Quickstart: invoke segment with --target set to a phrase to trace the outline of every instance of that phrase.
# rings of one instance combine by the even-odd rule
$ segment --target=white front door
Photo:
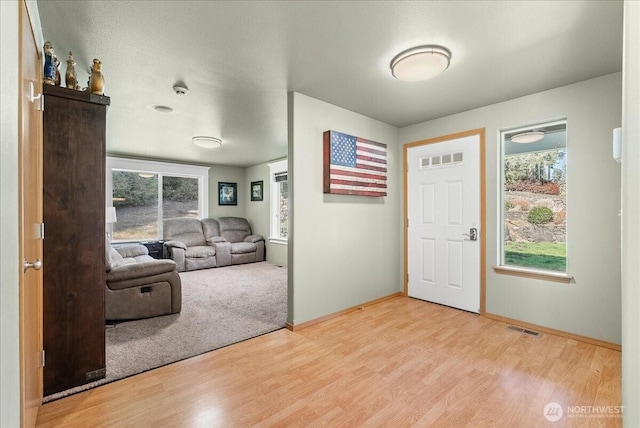
[[[408,296],[477,313],[480,313],[481,261],[481,223],[480,134],[475,134],[407,148],[407,204],[408,226],[407,234],[408,270]]]

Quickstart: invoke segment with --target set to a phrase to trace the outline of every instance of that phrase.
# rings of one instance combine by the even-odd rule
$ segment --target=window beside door
[[[500,258],[501,267],[530,270],[553,273],[567,273],[567,235],[566,231],[567,217],[567,188],[566,184],[567,174],[566,121],[557,121],[523,128],[501,131],[501,212],[499,229],[501,233]]]
[[[288,228],[289,224],[288,219],[289,195],[288,174],[288,167],[287,160],[286,159],[269,164],[270,172],[270,213],[270,242],[285,244],[288,238]]]

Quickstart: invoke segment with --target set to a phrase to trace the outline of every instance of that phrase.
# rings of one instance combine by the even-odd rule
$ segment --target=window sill
[[[287,245],[288,242],[287,239],[271,237],[269,239],[268,237],[269,243],[281,245]]]
[[[573,276],[561,272],[556,273],[548,271],[543,271],[519,267],[503,266],[494,266],[493,268],[496,273],[500,274],[524,277],[529,278],[551,281],[569,284],[567,283],[575,282]]]

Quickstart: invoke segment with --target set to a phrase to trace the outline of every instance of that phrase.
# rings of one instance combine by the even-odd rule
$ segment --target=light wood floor
[[[398,297],[296,332],[282,330],[46,404],[41,408],[37,427],[233,427],[256,426],[339,427],[470,426],[519,427],[551,426],[542,413],[548,402],[558,402],[566,412],[567,406],[620,406],[621,352],[547,334],[538,338],[507,330],[506,324],[461,311],[404,297]],[[553,426],[621,426],[621,418],[564,417]]]

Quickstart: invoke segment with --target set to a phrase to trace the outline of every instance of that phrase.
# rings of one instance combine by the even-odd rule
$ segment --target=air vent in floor
[[[511,325],[507,327],[507,329],[518,332],[530,335],[536,337],[540,337],[541,333],[532,330],[526,329],[519,327]]]

